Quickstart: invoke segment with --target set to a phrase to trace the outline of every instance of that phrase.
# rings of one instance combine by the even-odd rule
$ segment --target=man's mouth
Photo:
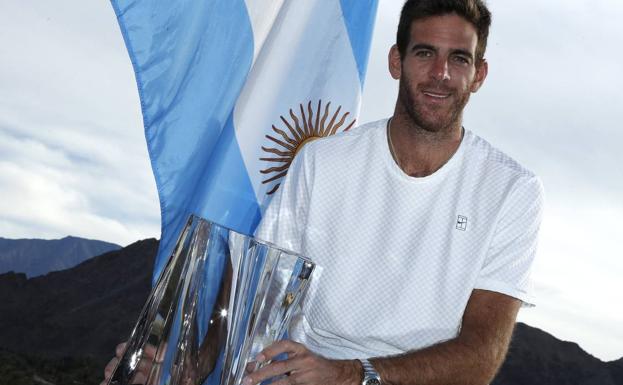
[[[430,97],[437,99],[445,99],[447,98],[452,94],[448,93],[444,93],[429,91],[423,91],[423,94]]]

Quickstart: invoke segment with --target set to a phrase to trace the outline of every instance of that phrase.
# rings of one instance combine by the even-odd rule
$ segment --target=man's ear
[[[401,57],[397,46],[394,44],[390,49],[388,56],[388,63],[389,71],[392,77],[397,80],[401,78],[402,62]]]
[[[483,58],[480,62],[476,67],[476,72],[474,80],[471,87],[471,92],[473,93],[477,92],[484,82],[487,76],[488,72],[488,62]]]

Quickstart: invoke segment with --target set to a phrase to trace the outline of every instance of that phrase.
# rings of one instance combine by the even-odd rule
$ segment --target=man
[[[278,384],[489,384],[504,358],[520,305],[529,304],[528,285],[530,267],[534,258],[542,205],[542,189],[539,180],[530,172],[462,126],[462,114],[471,94],[482,86],[489,67],[484,57],[491,15],[481,0],[409,0],[403,7],[395,45],[389,51],[389,72],[400,84],[393,118],[364,125],[353,131],[306,144],[293,163],[278,195],[273,199],[257,235],[307,255],[322,267],[322,272],[308,293],[300,316],[293,323],[290,334],[293,341],[281,341],[267,348],[256,359],[267,362],[286,352],[288,359],[274,361],[245,377],[243,384],[250,385],[275,377]]]
[[[481,0],[408,0],[402,10],[395,46],[389,51],[389,71],[400,84],[393,118],[365,125],[349,132],[306,144],[296,157],[278,193],[267,210],[256,235],[312,258],[321,267],[291,328],[291,340],[278,342],[264,350],[256,359],[271,362],[244,378],[243,384],[250,385],[275,377],[277,384],[489,384],[503,361],[521,303],[529,304],[529,272],[534,257],[542,206],[542,187],[536,176],[462,126],[462,113],[471,93],[477,92],[487,76],[488,65],[484,58],[491,15]],[[283,353],[289,354],[285,360],[272,360]],[[107,378],[115,365],[115,359],[107,368]]]

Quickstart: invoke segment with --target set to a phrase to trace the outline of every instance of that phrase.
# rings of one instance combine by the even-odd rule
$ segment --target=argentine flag
[[[272,195],[277,191],[293,157],[306,142],[350,129],[356,124],[378,0],[111,0],[136,74],[148,148],[159,195],[162,221],[162,236],[153,277],[159,276],[189,215],[193,213],[240,232],[252,235]]]

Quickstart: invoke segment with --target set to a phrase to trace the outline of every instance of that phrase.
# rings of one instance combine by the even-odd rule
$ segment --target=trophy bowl
[[[153,385],[198,385],[206,383],[212,385],[238,385],[247,371],[257,369],[253,358],[267,346],[284,337],[293,314],[304,294],[315,266],[310,260],[274,245],[234,231],[196,216],[191,216],[180,235],[173,252],[145,304],[117,365],[108,381],[110,385],[148,384]]]

